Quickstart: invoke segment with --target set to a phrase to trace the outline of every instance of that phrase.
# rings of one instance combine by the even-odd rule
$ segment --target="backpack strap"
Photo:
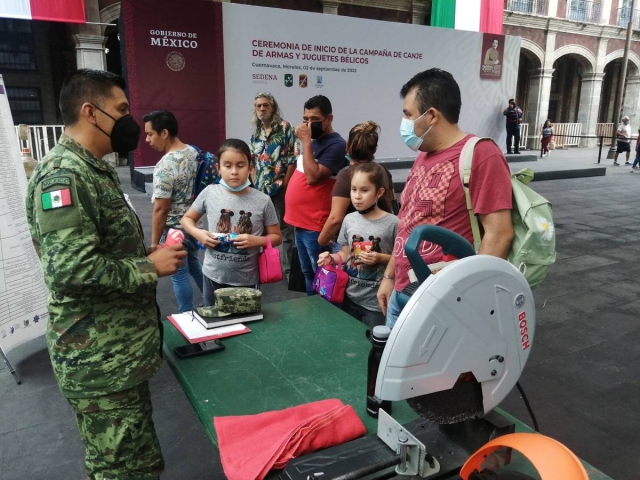
[[[476,144],[485,138],[474,136],[467,141],[463,147],[459,159],[459,172],[463,189],[465,193],[466,203],[472,230],[474,251],[479,252],[481,241],[480,227],[478,219],[473,210],[472,202],[469,189],[469,184],[471,173],[473,157]]]

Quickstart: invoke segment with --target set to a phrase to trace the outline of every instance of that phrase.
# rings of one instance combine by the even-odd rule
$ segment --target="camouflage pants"
[[[164,462],[152,419],[152,408],[148,381],[131,389],[93,398],[71,398],[67,399],[75,411],[80,434],[86,449],[85,463],[89,480],[157,480],[164,469]]]

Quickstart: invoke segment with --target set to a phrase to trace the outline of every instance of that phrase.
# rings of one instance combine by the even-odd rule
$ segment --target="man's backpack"
[[[218,162],[217,157],[209,152],[206,152],[194,145],[189,145],[197,151],[197,162],[198,162],[192,194],[192,200],[195,200],[202,190],[211,184],[217,184],[220,180],[220,175],[216,166]]]
[[[556,256],[555,245],[556,241],[552,215],[552,206],[550,202],[526,185],[533,179],[533,172],[529,169],[524,169],[516,173],[511,173],[511,182],[513,194],[513,200],[512,219],[514,231],[514,236],[508,256],[508,261],[518,268],[525,277],[532,288],[538,287],[543,281],[551,265],[555,262]],[[468,188],[475,145],[481,140],[494,140],[472,137],[463,147],[460,157],[460,174],[466,198],[467,207],[471,222],[475,251],[479,250],[481,238],[479,221],[473,210],[470,193]]]

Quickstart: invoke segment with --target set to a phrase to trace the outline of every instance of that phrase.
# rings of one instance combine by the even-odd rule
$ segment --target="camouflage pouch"
[[[243,287],[232,287],[219,289],[215,291],[216,301],[214,306],[208,307],[197,307],[196,312],[203,317],[221,317],[238,314],[251,313],[255,313],[261,311],[261,302],[262,292],[256,289]]]

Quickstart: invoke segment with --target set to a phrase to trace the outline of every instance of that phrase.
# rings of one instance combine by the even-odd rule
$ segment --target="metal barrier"
[[[520,143],[519,148],[523,150],[526,150],[527,146],[527,142],[529,130],[529,124],[527,123],[521,123],[520,126]]]
[[[57,143],[60,136],[64,130],[64,125],[39,125],[37,126],[29,126],[29,135],[27,141],[21,141],[18,136],[18,131],[19,127],[15,125],[16,138],[20,149],[29,148],[32,156],[35,160],[40,161]]]
[[[552,125],[554,138],[553,139],[555,146],[554,148],[560,148],[574,146],[578,147],[580,138],[590,138],[581,136],[582,128],[582,123],[557,123]]]
[[[614,129],[614,123],[597,123],[596,126],[596,136],[599,137],[601,136],[610,138],[613,137]]]
[[[578,147],[581,138],[598,138],[603,135],[591,136],[581,136],[582,130],[582,123],[557,123],[552,125],[553,129],[553,148]],[[539,130],[531,135],[529,135],[529,124],[521,124],[521,127],[526,125],[526,129],[521,128],[521,147],[523,150],[528,142],[532,150],[538,150],[541,148],[540,133],[542,126],[541,124]]]

